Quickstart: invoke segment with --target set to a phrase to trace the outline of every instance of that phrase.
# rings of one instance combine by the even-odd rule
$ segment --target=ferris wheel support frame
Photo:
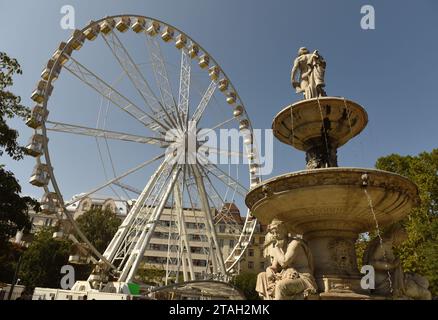
[[[149,220],[150,228],[145,228],[142,233],[133,250],[129,257],[127,262],[119,277],[119,281],[124,282],[129,282],[133,279],[141,261],[143,260],[144,253],[156,226],[154,222],[158,221],[164,209],[166,203],[172,191],[180,173],[181,173],[181,169],[176,167],[174,164],[171,171],[173,174],[171,180],[162,198],[158,207],[156,207],[153,214]]]

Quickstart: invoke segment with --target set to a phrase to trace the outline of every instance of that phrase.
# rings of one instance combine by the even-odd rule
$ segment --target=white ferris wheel
[[[88,280],[96,286],[112,281],[128,283],[132,281],[154,236],[164,211],[171,219],[169,226],[165,231],[168,243],[164,256],[179,266],[176,271],[167,270],[165,279],[183,271],[185,281],[200,280],[194,264],[196,254],[203,251],[205,273],[210,279],[225,280],[236,271],[238,263],[249,244],[257,222],[249,211],[239,222],[229,210],[235,204],[242,204],[248,190],[260,182],[258,159],[251,123],[243,103],[232,83],[212,56],[190,37],[176,28],[156,19],[135,15],[118,15],[92,21],[81,30],[75,30],[67,42],[62,42],[47,63],[32,97],[36,104],[27,125],[35,130],[27,147],[28,153],[36,158],[36,164],[29,183],[45,189],[41,204],[42,211],[68,221],[70,228],[61,225],[54,237],[69,237],[77,243],[77,263],[86,256],[95,262],[95,268]],[[67,209],[86,197],[109,192],[119,199],[136,199],[114,237],[104,252],[99,252],[84,235]],[[199,232],[207,241],[194,252],[188,235],[186,218],[190,215],[204,222]],[[224,129],[237,131],[242,139],[237,148],[223,148],[222,144],[212,144],[211,134],[219,135]],[[229,252],[223,252],[217,233],[220,223],[228,228],[234,244]],[[63,198],[63,192],[81,194],[68,201]],[[189,140],[194,131],[196,139],[194,149]],[[72,190],[69,180],[74,180],[78,189]],[[212,161],[215,157],[226,161]]]

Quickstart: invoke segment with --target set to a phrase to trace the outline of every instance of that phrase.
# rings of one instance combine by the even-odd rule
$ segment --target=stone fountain
[[[355,246],[359,233],[376,230],[376,226],[385,227],[403,219],[418,202],[418,191],[416,185],[406,178],[393,173],[371,169],[338,167],[337,150],[362,131],[368,123],[367,113],[359,104],[344,98],[326,96],[324,89],[325,61],[317,51],[310,53],[302,47],[292,69],[291,82],[296,91],[304,93],[304,99],[287,106],[275,116],[272,126],[275,137],[282,142],[306,153],[306,170],[289,173],[266,180],[255,187],[246,195],[246,203],[254,216],[263,224],[269,225],[274,219],[282,221],[290,234],[299,234],[310,250],[313,257],[313,273],[317,288],[316,296],[320,299],[369,299],[369,292],[361,288],[360,281],[363,276],[358,270]],[[296,78],[298,71],[300,76],[297,82]]]

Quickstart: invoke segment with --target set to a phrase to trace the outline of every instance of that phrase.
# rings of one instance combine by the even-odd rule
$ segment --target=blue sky
[[[76,28],[81,28],[89,21],[109,15],[127,13],[144,15],[162,20],[184,31],[211,53],[233,82],[243,100],[255,128],[270,128],[273,116],[284,106],[301,99],[292,89],[289,82],[291,64],[299,47],[306,46],[311,50],[318,49],[327,61],[326,79],[328,95],[344,96],[361,104],[368,113],[369,123],[364,132],[338,151],[339,166],[373,167],[377,158],[391,153],[414,154],[436,148],[438,109],[436,94],[437,65],[434,61],[438,47],[438,3],[434,1],[340,1],[272,1],[238,0],[205,1],[197,0],[175,1],[162,0],[156,1],[8,1],[0,0],[0,50],[18,59],[25,73],[16,79],[13,91],[22,97],[24,105],[33,106],[30,96],[43,66],[59,43],[68,39],[72,31],[60,29],[60,8],[68,3],[76,9]],[[94,145],[81,138],[76,140],[60,140],[56,152],[55,173],[63,177],[61,188],[66,199],[82,188],[100,184],[93,174],[98,166],[92,158],[86,163],[81,163]],[[99,99],[85,90],[67,74],[63,73],[55,85],[53,101],[66,101],[65,110],[58,106],[59,115],[81,120],[80,106],[72,112],[74,104],[94,103],[98,107]],[[274,170],[271,176],[304,169],[304,153],[274,141]],[[3,156],[1,160],[21,181],[24,193],[39,196],[41,191],[27,183],[35,160],[29,158],[17,163]],[[376,30],[362,30],[360,26],[362,4],[374,5],[376,16]],[[106,61],[100,58],[97,49],[88,51],[85,45],[80,56],[104,69]],[[21,143],[25,142],[33,132],[19,121],[11,121],[11,125],[19,130]],[[130,158],[125,167],[141,163],[143,159],[134,160]],[[84,177],[91,177],[83,186]],[[125,163],[116,170],[123,171]],[[82,118],[86,122],[95,120]]]

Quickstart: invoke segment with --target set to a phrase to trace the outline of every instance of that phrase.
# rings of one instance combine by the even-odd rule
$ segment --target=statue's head
[[[283,221],[282,221],[278,219],[274,218],[271,222],[268,227],[268,232],[271,233],[273,240],[277,240],[275,241],[287,239],[288,235],[288,231]]]
[[[300,49],[299,47],[298,54],[300,56],[306,54],[310,53],[309,52],[307,48],[305,47],[301,47]]]
[[[385,232],[382,238],[392,241],[393,245],[397,246],[401,244],[405,241],[407,240],[408,236],[407,231],[398,223],[391,225]]]

